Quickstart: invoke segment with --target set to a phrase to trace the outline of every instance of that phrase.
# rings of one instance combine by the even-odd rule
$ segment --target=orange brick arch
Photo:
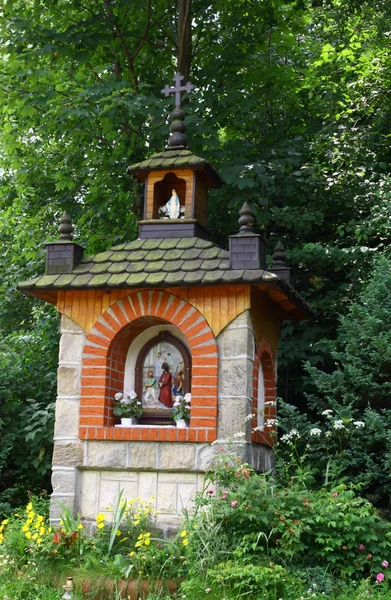
[[[218,404],[218,350],[215,337],[208,323],[203,316],[193,305],[177,296],[161,291],[139,291],[131,294],[113,304],[99,317],[87,338],[83,356],[79,438],[83,439],[149,441],[174,441],[211,442],[216,439]],[[154,324],[172,324],[181,331],[187,342],[192,358],[192,374],[191,389],[192,397],[190,427],[186,429],[169,428],[154,426],[146,427],[114,428],[114,419],[112,413],[114,392],[123,390],[125,360],[130,344],[141,332]]]
[[[274,354],[270,344],[266,338],[263,338],[260,343],[254,359],[253,374],[253,410],[256,415],[258,412],[258,401],[259,369],[262,366],[265,393],[265,402],[276,402],[276,364]],[[259,431],[253,431],[252,436],[252,442],[259,443],[270,445],[274,445],[275,439],[276,427],[266,428],[263,432]],[[266,424],[268,419],[276,419],[276,406],[272,404],[266,404],[264,410],[264,420]],[[257,427],[257,418],[254,418],[252,422],[253,429]]]

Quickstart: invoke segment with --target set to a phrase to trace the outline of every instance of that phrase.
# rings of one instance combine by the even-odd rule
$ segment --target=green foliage
[[[280,403],[280,428],[286,432],[281,441],[288,442],[289,453],[293,439],[299,455],[305,450],[307,459],[318,471],[318,476],[323,477],[328,468],[330,478],[343,475],[346,480],[361,485],[361,489],[375,502],[384,506],[391,495],[390,465],[391,461],[391,419],[389,408],[391,361],[391,330],[388,317],[391,311],[391,262],[385,257],[376,262],[369,282],[363,289],[357,301],[351,304],[346,314],[341,316],[336,341],[329,345],[335,368],[328,372],[307,364],[306,368],[309,375],[309,383],[315,391],[307,396],[313,415],[303,414],[290,405]],[[297,431],[289,440],[291,430]]]

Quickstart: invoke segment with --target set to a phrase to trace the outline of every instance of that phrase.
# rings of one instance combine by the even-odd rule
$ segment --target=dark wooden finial
[[[278,240],[274,249],[273,257],[273,261],[272,268],[279,267],[285,267],[286,265],[286,257],[285,248],[283,244],[280,240]]]
[[[70,216],[68,215],[66,211],[65,210],[60,219],[60,226],[58,227],[58,231],[60,234],[60,240],[67,241],[72,241],[73,235],[73,230],[74,230]]]
[[[170,94],[174,94],[175,98],[175,108],[172,113],[170,127],[170,135],[167,144],[167,148],[187,148],[188,144],[188,141],[185,135],[185,130],[186,128],[184,123],[185,115],[184,111],[181,108],[181,93],[185,92],[189,94],[194,89],[194,85],[187,81],[186,85],[181,85],[181,83],[184,78],[185,77],[177,73],[174,78],[175,85],[172,88],[167,85],[161,91],[167,98]]]
[[[253,233],[254,215],[253,211],[250,205],[245,201],[242,207],[239,212],[240,216],[238,222],[240,227],[239,234],[249,233]]]

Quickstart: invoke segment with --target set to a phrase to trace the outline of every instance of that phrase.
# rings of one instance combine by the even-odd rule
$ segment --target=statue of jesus
[[[172,195],[171,197],[165,205],[166,209],[166,213],[169,217],[171,219],[178,219],[180,216],[180,201],[175,189],[172,190]]]

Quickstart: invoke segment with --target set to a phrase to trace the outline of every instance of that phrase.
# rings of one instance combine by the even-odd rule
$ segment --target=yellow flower
[[[99,513],[96,518],[97,523],[100,523],[104,521],[105,519],[105,514],[103,513]]]
[[[104,523],[103,522],[99,522],[97,525],[98,528],[101,529],[104,527]]]
[[[49,527],[48,529],[48,533],[51,533],[52,531],[52,527]]]
[[[9,520],[8,519],[4,519],[1,523],[1,525],[5,525],[8,524]]]
[[[32,536],[30,531],[27,531],[25,535],[27,539],[31,539]]]
[[[32,511],[33,507],[32,503],[30,501],[26,507],[26,511],[27,513],[31,511]]]
[[[131,557],[135,555],[136,553],[133,551],[129,553],[130,558]]]
[[[77,527],[78,531],[79,530],[83,529],[83,525],[80,523]]]
[[[33,519],[35,515],[34,511],[30,511],[28,514],[28,518],[32,520]]]
[[[37,545],[40,545],[42,541],[42,539],[40,536],[36,541]]]
[[[39,532],[40,536],[44,535],[45,531],[45,527],[40,527]]]
[[[35,533],[32,535],[32,539],[36,539],[35,540],[39,537],[38,534],[39,533]]]
[[[116,536],[121,536],[121,531],[119,530],[116,531]]]
[[[27,532],[29,529],[28,525],[26,524],[22,526],[22,532]]]
[[[150,543],[150,540],[149,539],[145,539],[144,542],[144,543],[147,547]]]
[[[182,543],[183,543],[184,546],[186,546],[190,543],[189,542],[188,538],[184,538]]]
[[[30,526],[32,522],[32,519],[27,519],[25,524],[28,526]]]
[[[183,530],[180,535],[180,537],[184,538],[185,537],[187,536],[187,531],[185,530]]]
[[[140,520],[137,520],[133,521],[133,524],[136,526],[140,524]]]

